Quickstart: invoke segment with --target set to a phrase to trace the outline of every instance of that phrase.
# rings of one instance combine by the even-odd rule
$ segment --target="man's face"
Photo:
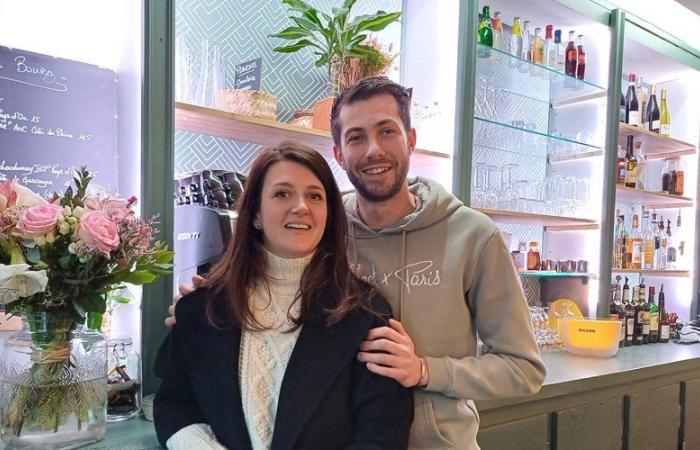
[[[345,169],[350,180],[362,197],[371,201],[385,201],[395,196],[406,182],[406,177],[408,172],[410,155],[415,147],[415,129],[405,131],[400,117],[398,105],[394,97],[389,94],[381,94],[364,100],[360,100],[343,106],[338,117],[341,125],[340,147],[334,146],[334,153],[337,161]]]

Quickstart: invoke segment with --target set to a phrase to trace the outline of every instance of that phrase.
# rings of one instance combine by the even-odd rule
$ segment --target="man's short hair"
[[[345,105],[353,103],[356,101],[365,100],[378,95],[387,94],[392,95],[397,102],[400,118],[407,133],[411,128],[410,108],[411,97],[408,90],[399,84],[392,81],[388,77],[369,77],[362,80],[355,85],[345,89],[335,99],[331,113],[331,130],[334,144],[340,148],[342,127],[339,117],[341,109]]]

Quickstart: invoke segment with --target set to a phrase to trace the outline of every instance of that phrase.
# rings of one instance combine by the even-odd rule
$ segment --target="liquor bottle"
[[[531,45],[532,41],[530,33],[530,22],[526,20],[523,24],[522,37],[522,48],[521,59],[532,62],[532,52]]]
[[[652,215],[652,221],[651,225],[652,227],[652,231],[654,234],[654,270],[659,269],[660,264],[658,260],[659,256],[660,241],[660,237],[657,218],[657,214],[654,212]]]
[[[576,77],[577,56],[577,50],[574,42],[574,38],[575,32],[570,30],[569,35],[569,41],[566,48],[565,53],[565,71],[568,76]]]
[[[513,24],[511,29],[511,33],[510,54],[520,58],[522,53],[523,39],[521,21],[519,17],[514,17]]]
[[[672,184],[672,176],[671,171],[672,159],[668,158],[664,160],[664,165],[662,171],[662,191],[671,194],[675,188]]]
[[[659,220],[659,247],[657,251],[657,270],[666,270],[667,254],[667,248],[668,238],[665,232],[664,225],[664,220],[662,215]]]
[[[679,158],[674,158],[674,164],[671,168],[671,181],[672,193],[676,195],[682,196],[684,192],[684,170],[682,162]]]
[[[532,42],[532,59],[534,63],[542,65],[544,62],[544,42],[541,36],[541,28],[535,28],[535,36]]]
[[[545,65],[549,68],[556,70],[557,62],[557,44],[553,40],[553,26],[548,24],[545,28],[545,38],[544,47],[545,61]]]
[[[636,170],[636,189],[645,190],[647,185],[646,180],[647,171],[646,170],[646,158],[643,154],[641,149],[642,143],[641,141],[636,141],[634,147],[634,156],[637,161]]]
[[[634,344],[634,336],[635,314],[635,308],[631,303],[630,292],[628,283],[628,279],[629,278],[625,277],[625,283],[623,286],[623,296],[622,301],[624,306],[625,314],[625,323],[626,333],[625,346],[630,346]]]
[[[651,87],[651,91],[648,104],[646,110],[647,120],[646,118],[647,126],[648,130],[654,132],[659,133],[660,129],[660,112],[659,107],[657,103],[656,96],[656,85],[652,83]]]
[[[641,270],[642,256],[642,238],[641,234],[639,230],[639,218],[637,214],[633,212],[632,225],[632,229],[629,238],[631,242],[632,247],[631,262],[628,268],[636,270]]]
[[[625,327],[626,321],[624,315],[624,309],[621,302],[621,288],[620,283],[621,275],[616,275],[616,284],[612,286],[611,290],[612,290],[609,318],[612,320],[620,320],[622,323],[618,346],[620,348],[624,347],[626,335]]]
[[[643,322],[644,310],[642,306],[639,301],[639,286],[634,286],[632,290],[632,299],[631,303],[634,309],[634,322],[633,341],[633,345],[643,345]]]
[[[636,91],[640,109],[640,124],[642,128],[646,128],[646,103],[647,99],[646,90],[643,85],[643,80],[640,75],[637,81]]]
[[[677,251],[675,246],[673,240],[671,229],[671,223],[670,218],[667,222],[666,235],[667,233],[667,262],[666,266],[667,270],[676,270],[677,255]]]
[[[505,51],[505,46],[503,30],[502,22],[500,16],[500,12],[496,11],[492,20],[493,42],[493,47],[500,50]]]
[[[583,81],[585,72],[585,63],[586,59],[582,41],[583,39],[583,35],[578,35],[576,40],[577,54],[577,62],[576,77]]]
[[[618,148],[617,155],[618,156],[617,160],[616,181],[617,185],[625,185],[626,159],[626,154],[621,145],[618,144]]]
[[[565,49],[561,41],[561,36],[562,30],[555,30],[555,36],[554,40],[556,47],[556,70],[560,72],[565,72]]]
[[[650,308],[649,314],[650,328],[649,339],[649,343],[658,343],[659,339],[659,310],[654,300],[655,292],[655,286],[649,286],[648,301]]]
[[[636,188],[637,176],[637,160],[635,156],[633,151],[634,147],[634,136],[630,134],[627,138],[626,165],[625,176],[625,186],[631,188]]]
[[[663,283],[660,289],[658,301],[659,315],[659,319],[660,323],[659,328],[659,342],[663,343],[667,343],[670,339],[670,327],[669,318],[667,313],[665,309],[665,295],[663,291]]]
[[[647,300],[646,287],[642,278],[640,282],[639,289],[639,298],[640,308],[642,312],[642,344],[649,344],[650,328],[650,306]]]
[[[662,136],[669,137],[671,136],[671,118],[669,110],[667,104],[667,89],[661,89],[660,117],[660,126],[659,131]]]
[[[645,209],[643,213],[643,218],[645,223],[643,239],[643,268],[646,270],[653,270],[654,266],[655,246],[655,239],[651,223],[649,220],[649,211]]]
[[[626,97],[624,91],[621,90],[620,102],[619,121],[619,122],[623,122],[626,123],[627,118],[626,113]]]
[[[484,45],[491,47],[493,46],[493,33],[492,24],[490,16],[490,10],[489,6],[484,6],[482,13],[478,31],[478,42]]]
[[[613,268],[619,269],[623,269],[623,260],[625,256],[625,250],[626,246],[624,234],[624,220],[621,216],[619,208],[616,215],[615,236],[615,241],[613,253]]]
[[[640,127],[640,110],[638,101],[636,93],[636,74],[629,74],[629,81],[628,90],[626,96],[626,118],[625,122],[630,125]]]

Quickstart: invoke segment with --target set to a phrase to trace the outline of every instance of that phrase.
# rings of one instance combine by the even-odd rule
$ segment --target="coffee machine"
[[[245,176],[234,172],[206,169],[201,171],[184,174],[174,179],[175,199],[174,230],[174,249],[175,255],[174,272],[175,292],[179,284],[191,284],[192,276],[206,273],[225,250],[232,236],[237,215],[234,209],[236,203],[242,195]]]

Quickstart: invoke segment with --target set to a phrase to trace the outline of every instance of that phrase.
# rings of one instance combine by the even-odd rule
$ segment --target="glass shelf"
[[[551,155],[564,154],[569,156],[577,154],[585,154],[595,151],[602,151],[601,147],[573,140],[565,137],[553,135],[529,129],[478,117],[475,117],[476,128],[474,141],[475,145],[483,145],[502,149],[515,151],[512,147],[516,145],[523,149],[522,153],[531,154],[534,148]]]
[[[589,273],[569,272],[540,271],[525,271],[523,272],[518,272],[519,275],[528,277],[545,278],[564,278],[569,277],[592,278],[596,277],[594,275]]]
[[[477,43],[477,76],[487,78],[501,89],[512,89],[517,86],[521,89],[520,93],[539,100],[550,102],[554,107],[607,96],[607,89],[584,80],[580,80],[550,68],[527,61],[503,51]],[[526,92],[521,91],[526,88]]]
[[[617,269],[613,268],[611,273],[628,273],[635,274],[646,275],[650,277],[675,277],[686,278],[691,276],[690,271],[684,270],[657,270],[635,269]]]

